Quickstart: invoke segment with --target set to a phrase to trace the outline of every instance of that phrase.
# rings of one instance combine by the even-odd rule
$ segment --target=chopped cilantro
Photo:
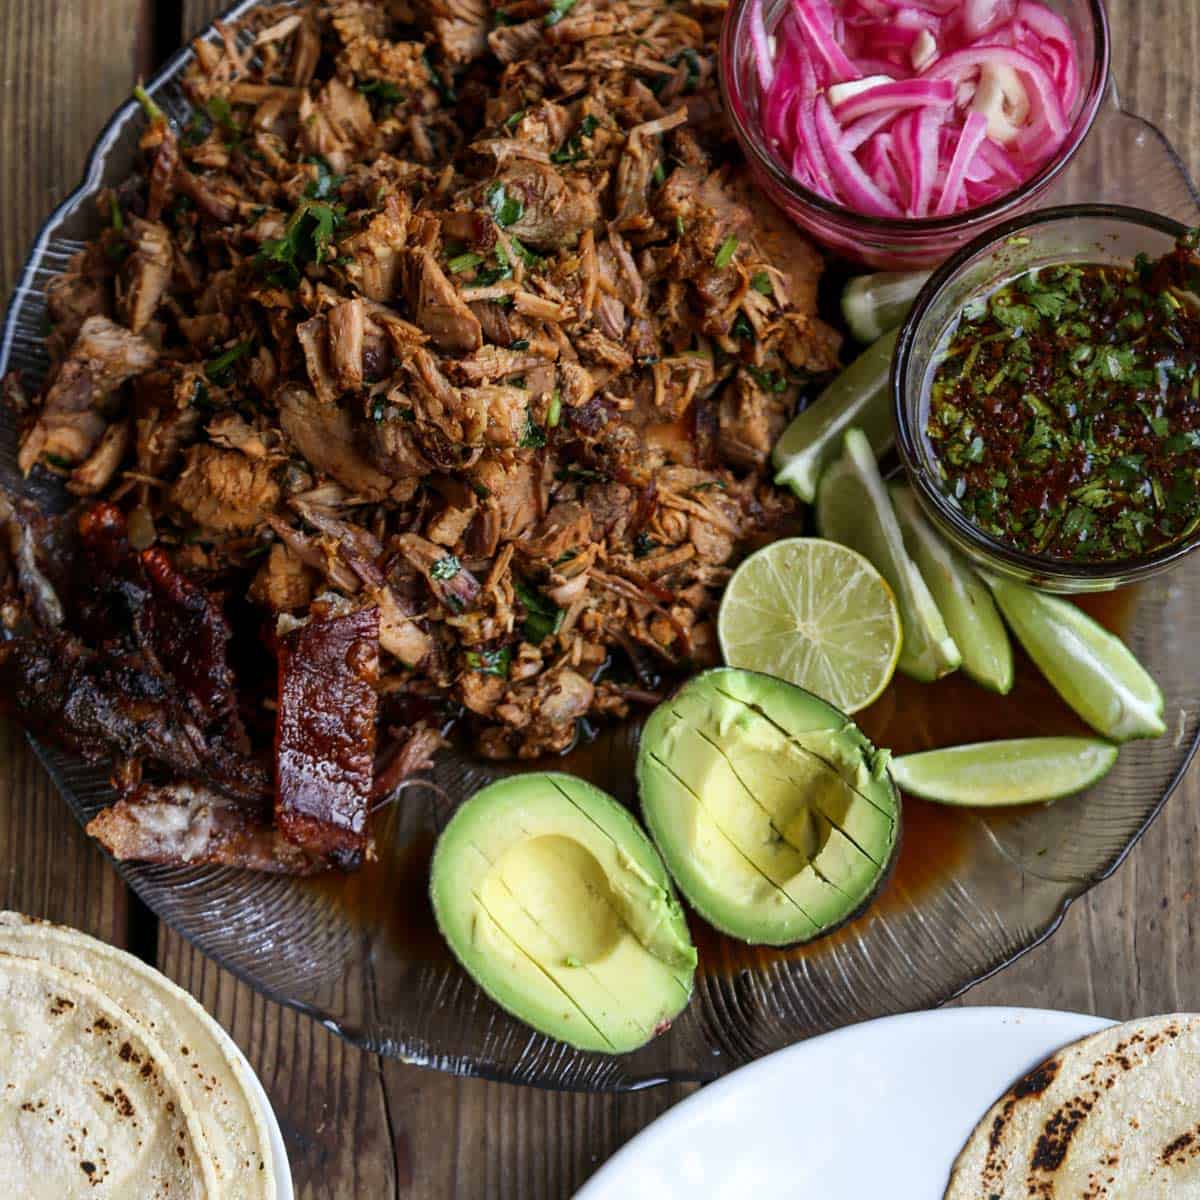
[[[637,534],[634,540],[634,554],[636,558],[642,558],[647,556],[659,547],[660,543],[643,530]]]
[[[224,383],[229,377],[235,364],[249,352],[252,346],[252,341],[248,339],[240,342],[216,357],[205,363],[205,374],[211,382],[219,384]]]
[[[486,197],[488,206],[500,227],[506,228],[520,220],[524,211],[523,202],[519,196],[509,194],[504,184],[498,181],[491,184],[487,190]]]
[[[219,95],[214,95],[205,103],[205,111],[212,123],[223,132],[231,146],[236,146],[241,143],[243,136],[243,131],[234,119],[232,109],[227,99]]]
[[[166,122],[166,115],[146,90],[140,83],[133,88],[133,95],[141,105],[146,116],[151,122]]]
[[[331,204],[311,199],[303,199],[289,219],[282,237],[265,241],[255,259],[256,266],[268,277],[283,286],[295,286],[299,281],[303,267],[308,264],[319,264],[329,257],[332,239],[344,220],[344,210],[341,205]]]
[[[520,448],[533,449],[544,447],[548,441],[545,429],[535,423],[531,415],[527,415],[523,432],[519,442]]]
[[[754,336],[754,332],[752,327],[743,312],[739,311],[733,321],[730,330],[732,336],[739,339],[748,340],[753,340]]]
[[[454,579],[461,570],[461,564],[458,558],[452,554],[446,554],[435,561],[429,570],[431,578],[441,581],[448,581]]]
[[[575,6],[577,0],[551,0],[549,10],[545,15],[544,22],[547,27],[552,27],[565,18]]]
[[[564,147],[551,153],[551,161],[557,164],[570,164],[579,161],[583,156],[582,139],[591,137],[598,126],[598,119],[589,113],[582,120],[576,133],[570,137]]]
[[[459,274],[477,267],[485,261],[484,256],[475,252],[466,252],[449,259],[447,265],[452,274]]]
[[[423,56],[423,62],[430,74],[432,83],[443,105],[452,105],[456,103],[458,98],[452,77],[449,73],[445,76],[434,67],[427,52]]]
[[[514,577],[514,588],[517,598],[526,611],[522,630],[524,639],[534,645],[539,645],[547,638],[559,632],[565,613],[541,593],[519,578]]]
[[[509,674],[511,659],[511,651],[507,646],[499,649],[478,651],[467,651],[465,655],[466,663],[469,669],[481,674],[491,675],[506,679]]]
[[[762,390],[778,394],[785,392],[788,386],[788,380],[781,373],[767,370],[760,368],[749,366],[746,370]]]
[[[343,181],[343,176],[335,173],[323,157],[313,155],[306,160],[317,167],[317,178],[307,185],[304,194],[308,199],[326,200],[336,193]]]
[[[357,85],[357,90],[368,98],[374,113],[379,114],[387,113],[396,105],[408,99],[406,93],[390,81],[373,78],[361,81]]]
[[[729,235],[723,241],[718,249],[714,258],[714,266],[718,269],[722,269],[729,265],[733,258],[738,247],[738,239],[733,235]]]

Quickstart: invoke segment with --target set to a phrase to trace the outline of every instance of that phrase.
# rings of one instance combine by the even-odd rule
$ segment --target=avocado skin
[[[667,1029],[691,999],[697,958],[683,910],[659,853],[632,814],[611,796],[578,777],[556,772],[532,772],[501,779],[481,789],[458,808],[437,841],[431,867],[430,895],[437,924],[453,955],[484,992],[509,1013],[538,1031],[582,1050],[628,1054]],[[553,864],[540,889],[535,878],[533,900],[547,899],[550,919],[571,909],[569,891],[552,875],[578,852],[589,876],[583,892],[604,890],[623,919],[610,923],[621,931],[615,951],[581,961],[571,956],[549,960],[545,977],[566,981],[566,991],[587,982],[586,994],[612,1004],[616,1011],[598,1011],[581,1002],[578,1012],[528,964],[536,955],[511,949],[518,941],[487,936],[489,929],[499,929],[479,897],[497,898],[495,879],[503,877],[515,854],[522,865],[532,861],[530,847],[542,847],[540,862]],[[511,868],[502,886],[510,896]],[[499,945],[505,958],[490,953]],[[582,943],[592,945],[584,929]]]
[[[761,673],[722,667],[701,673],[682,684],[651,715],[641,731],[637,760],[637,780],[644,820],[687,902],[714,928],[741,941],[783,947],[801,945],[829,935],[867,910],[890,878],[898,858],[902,837],[901,800],[879,753],[853,721],[824,700],[789,683]],[[662,776],[652,761],[671,723],[678,723],[673,713],[685,699],[693,713],[706,695],[724,705],[724,693],[755,709],[761,708],[802,741],[814,733],[820,739],[832,738],[849,764],[861,761],[863,772],[870,777],[872,799],[892,816],[892,829],[884,844],[868,847],[879,859],[870,887],[843,897],[844,903],[837,914],[809,922],[806,929],[801,921],[773,921],[747,904],[722,894],[721,880],[703,876],[698,852],[661,796]],[[713,738],[735,760],[737,747],[726,738]]]

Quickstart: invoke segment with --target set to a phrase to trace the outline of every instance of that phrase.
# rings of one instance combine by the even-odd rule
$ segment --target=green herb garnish
[[[729,265],[735,254],[739,243],[737,237],[730,235],[723,240],[714,257],[714,266],[718,269],[722,269]]]
[[[504,184],[498,181],[490,185],[486,193],[487,204],[495,219],[501,227],[506,228],[520,220],[524,211],[523,202],[519,196],[509,194]]]
[[[429,573],[431,578],[441,581],[448,581],[454,579],[459,573],[461,569],[461,564],[458,558],[452,554],[446,554],[439,558],[430,566]]]
[[[508,678],[511,660],[511,651],[507,646],[499,649],[479,651],[466,651],[465,660],[469,669],[478,673],[495,676],[502,678]]]
[[[309,264],[318,265],[331,256],[332,239],[344,221],[344,210],[341,205],[305,198],[290,217],[282,237],[265,241],[255,259],[256,266],[268,277],[282,286],[291,287],[298,284],[303,267]]]
[[[251,350],[253,342],[248,339],[236,344],[216,357],[206,362],[204,369],[207,377],[212,383],[221,384],[227,381],[235,364]]]
[[[514,576],[514,588],[517,598],[524,608],[526,614],[522,629],[524,639],[534,645],[540,645],[546,638],[558,633],[565,615],[564,611],[542,594],[520,579]]]
[[[554,26],[567,16],[576,4],[578,0],[551,0],[551,5],[544,19],[544,23],[548,27]]]
[[[485,261],[484,256],[475,252],[466,252],[449,259],[447,265],[452,274],[459,274],[475,268]]]

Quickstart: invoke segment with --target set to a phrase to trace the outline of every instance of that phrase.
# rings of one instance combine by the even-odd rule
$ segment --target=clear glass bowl
[[[1130,266],[1140,251],[1155,259],[1170,251],[1187,226],[1170,218],[1133,208],[1107,205],[1075,205],[1043,210],[1008,222],[962,249],[933,275],[921,293],[902,330],[893,363],[891,384],[899,453],[924,510],[943,535],[968,556],[989,569],[1048,591],[1066,593],[1102,591],[1147,579],[1173,566],[1200,543],[1200,532],[1145,557],[1081,564],[1023,553],[989,536],[970,522],[942,490],[931,448],[924,434],[934,356],[947,331],[969,301],[1034,268],[1067,262]]]
[[[1091,128],[1104,95],[1110,62],[1109,24],[1103,0],[1042,0],[1066,19],[1074,34],[1080,59],[1081,90],[1072,113],[1072,128],[1058,155],[1018,189],[983,206],[942,218],[900,219],[867,216],[825,198],[799,184],[775,156],[762,135],[758,109],[757,73],[748,26],[750,0],[734,0],[727,11],[720,47],[720,79],[725,106],[741,148],[761,188],[791,219],[819,242],[840,255],[879,270],[928,269],[994,225],[1031,207],[1070,162]],[[763,0],[766,26],[771,29],[789,0]]]

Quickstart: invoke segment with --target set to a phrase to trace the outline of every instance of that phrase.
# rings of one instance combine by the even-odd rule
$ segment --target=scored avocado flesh
[[[701,675],[658,709],[648,724],[639,757],[639,777],[647,819],[684,893],[715,925],[747,940],[778,943],[816,937],[856,911],[870,896],[889,866],[897,836],[897,813],[890,785],[880,786],[881,760],[850,720],[798,689],[753,673],[724,670]],[[810,712],[796,713],[786,702],[794,695],[815,703]]]
[[[645,836],[610,797],[571,777],[541,773],[508,780],[480,793],[464,809],[499,788],[499,801],[475,821],[470,812],[447,828],[451,851],[435,856],[434,900],[441,928],[459,959],[495,999],[538,1029],[584,1048],[619,1053],[645,1043],[688,1002],[696,956],[660,861]],[[450,875],[467,886],[465,907],[445,883]],[[627,849],[620,841],[629,835],[636,841]]]

